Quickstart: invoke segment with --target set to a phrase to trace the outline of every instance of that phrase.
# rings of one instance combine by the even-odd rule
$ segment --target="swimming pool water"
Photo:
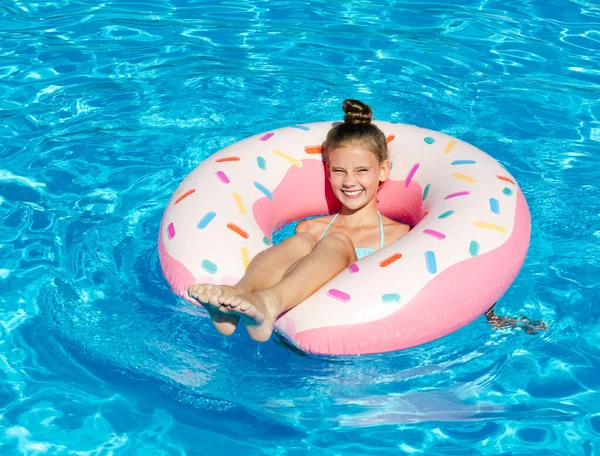
[[[162,455],[181,454],[485,454],[600,454],[600,267],[600,213],[598,202],[600,127],[600,6],[584,0],[349,1],[268,1],[121,0],[101,3],[89,0],[3,0],[0,11],[0,454]],[[161,275],[156,248],[157,231],[163,209],[179,181],[210,153],[247,136],[292,124],[340,119],[342,100],[352,96],[372,105],[376,118],[436,129],[470,142],[500,160],[519,181],[531,208],[533,227],[530,251],[519,277],[496,307],[499,314],[544,319],[550,329],[534,336],[517,329],[494,330],[482,318],[448,337],[400,353],[352,358],[311,358],[295,352],[275,339],[259,346],[242,333],[227,339],[217,335],[201,312],[173,296]]]

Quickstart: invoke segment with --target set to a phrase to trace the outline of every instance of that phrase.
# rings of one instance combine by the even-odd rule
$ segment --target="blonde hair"
[[[323,158],[327,163],[329,159],[329,152],[334,149],[347,146],[358,143],[362,145],[375,154],[380,164],[388,158],[388,150],[385,136],[379,128],[371,123],[372,115],[372,109],[367,105],[357,100],[351,99],[346,99],[343,103],[342,108],[345,113],[344,122],[337,125],[329,131],[324,145]]]

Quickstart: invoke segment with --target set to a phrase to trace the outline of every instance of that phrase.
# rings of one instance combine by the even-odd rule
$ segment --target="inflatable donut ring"
[[[515,279],[525,259],[530,237],[530,216],[526,201],[514,178],[492,157],[471,145],[441,133],[409,125],[374,122],[386,135],[392,167],[390,177],[379,193],[379,209],[382,214],[411,225],[413,229],[405,236],[351,265],[302,303],[279,318],[275,330],[302,351],[317,354],[352,355],[389,352],[419,345],[447,335],[479,317],[497,301]],[[327,182],[321,155],[321,145],[333,124],[329,122],[293,126],[250,137],[225,148],[206,159],[184,179],[172,197],[163,215],[159,237],[159,255],[164,275],[175,293],[189,300],[185,290],[194,283],[234,284],[240,279],[253,256],[270,246],[272,233],[292,221],[313,215],[334,213],[341,209]]]

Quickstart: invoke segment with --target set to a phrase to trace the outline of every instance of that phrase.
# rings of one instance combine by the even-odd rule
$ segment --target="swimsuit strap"
[[[325,230],[320,238],[320,241],[324,237],[329,229],[336,219],[339,214],[338,212],[332,219],[327,226]]]
[[[384,232],[382,220],[380,212],[378,211],[379,224],[380,232],[380,249],[384,247]]]
[[[379,226],[380,234],[380,249],[384,247],[384,232],[382,220],[380,212],[378,211]],[[338,217],[339,213],[337,213],[332,219],[327,226],[320,238],[320,241],[325,236],[329,229],[336,219]]]

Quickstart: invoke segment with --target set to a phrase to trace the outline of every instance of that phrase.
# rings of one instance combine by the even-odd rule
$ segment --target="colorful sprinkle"
[[[314,145],[312,146],[305,146],[304,149],[305,153],[308,154],[321,154],[322,152],[322,146],[320,145]]]
[[[349,301],[350,299],[350,295],[340,290],[332,288],[327,293],[328,296],[338,300],[345,303]]]
[[[422,219],[423,219],[431,212],[427,211],[425,212],[424,212],[421,218]]]
[[[352,264],[348,266],[348,269],[350,273],[354,274],[358,272],[359,272],[359,267],[356,263],[352,263]]]
[[[386,267],[389,265],[402,258],[402,254],[398,253],[395,253],[380,262],[379,265],[381,267]]]
[[[409,172],[405,180],[405,187],[408,187],[414,176],[419,167],[419,163],[415,163]]]
[[[437,273],[437,267],[435,255],[433,251],[426,251],[425,253],[425,257],[427,269],[429,273],[433,274]]]
[[[435,139],[431,137],[426,137],[423,139],[426,144],[430,145],[434,143],[435,143]]]
[[[219,180],[222,182],[227,184],[231,182],[230,181],[229,179],[223,171],[219,171],[215,173]]]
[[[475,224],[474,225],[478,227],[493,230],[503,233],[507,232],[505,228],[499,225],[485,222],[477,221],[473,223]]]
[[[249,234],[244,230],[240,227],[235,224],[231,223],[228,223],[227,225],[227,229],[228,228],[237,234],[246,239],[249,238]]]
[[[274,133],[268,133],[266,134],[259,139],[262,141],[266,141],[270,139],[270,138],[274,136]]]
[[[425,229],[424,231],[423,229],[423,233],[431,236],[441,240],[445,239],[446,237],[444,234],[435,230],[428,229]]]
[[[469,249],[469,253],[472,257],[476,257],[478,255],[479,251],[479,243],[473,240],[470,242]]]
[[[270,191],[265,187],[261,184],[259,182],[255,181],[253,185],[272,201],[273,197]]]
[[[228,157],[220,158],[214,161],[217,163],[229,162],[238,161],[240,160],[240,158],[236,156],[230,156],[232,157]]]
[[[168,236],[169,239],[173,239],[176,233],[175,230],[174,224],[172,223],[170,223],[167,228],[167,232]]]
[[[424,189],[422,199],[422,201],[425,201],[429,192],[431,185],[432,184],[427,184]]]
[[[456,160],[451,162],[451,165],[455,166],[456,165],[465,165],[476,164],[476,161],[474,160]]]
[[[497,178],[503,181],[511,183],[514,185],[516,185],[516,183],[511,179],[507,177],[503,176],[497,175]]]
[[[207,213],[206,213],[198,223],[197,226],[198,229],[203,229],[215,218],[216,214],[216,213],[211,211]]]
[[[265,170],[266,170],[266,161],[264,157],[258,156],[257,159],[257,164],[260,169]]]
[[[310,129],[310,127],[299,125],[293,125],[295,126],[291,126],[291,128],[295,128],[305,131],[309,131]]]
[[[489,202],[490,204],[490,209],[493,213],[498,214],[500,213],[500,209],[499,202],[498,200],[494,198],[490,198]]]
[[[513,192],[512,191],[512,190],[507,187],[505,187],[502,191],[505,195],[510,196],[511,196]]]
[[[272,152],[276,155],[284,159],[292,164],[298,168],[300,168],[303,166],[301,162],[293,157],[280,151],[276,149],[273,149]]]
[[[458,192],[447,195],[444,199],[446,200],[462,196],[468,195],[471,193],[468,191],[460,191],[462,192]]]
[[[245,215],[246,211],[242,198],[240,194],[233,192],[233,197],[237,207],[240,214]]]
[[[456,212],[453,210],[449,210],[445,212],[438,216],[439,219],[443,219],[448,217],[454,214]]]
[[[215,274],[216,273],[218,268],[217,267],[214,263],[208,260],[203,260],[201,263],[201,267],[207,272],[211,274]]]
[[[389,293],[387,294],[383,294],[382,297],[382,301],[386,304],[399,303],[400,301],[400,295],[397,293]]]
[[[268,246],[272,245],[271,244],[271,243],[266,235],[265,237],[264,235],[263,239],[263,243]]]
[[[444,154],[450,153],[454,147],[456,143],[456,140],[452,139],[447,143],[447,144],[444,150]]]
[[[196,190],[194,189],[190,189],[192,190],[189,190],[179,197],[174,203],[176,205],[184,199],[191,195],[191,194],[195,193]]]
[[[388,144],[395,139],[395,135],[392,134],[392,135],[387,136],[386,139],[386,143]]]
[[[242,263],[245,271],[247,269],[249,264],[249,260],[248,249],[244,246],[241,247],[241,251]]]
[[[469,176],[462,173],[455,173],[451,176],[469,183],[475,183],[476,181],[475,179]]]

